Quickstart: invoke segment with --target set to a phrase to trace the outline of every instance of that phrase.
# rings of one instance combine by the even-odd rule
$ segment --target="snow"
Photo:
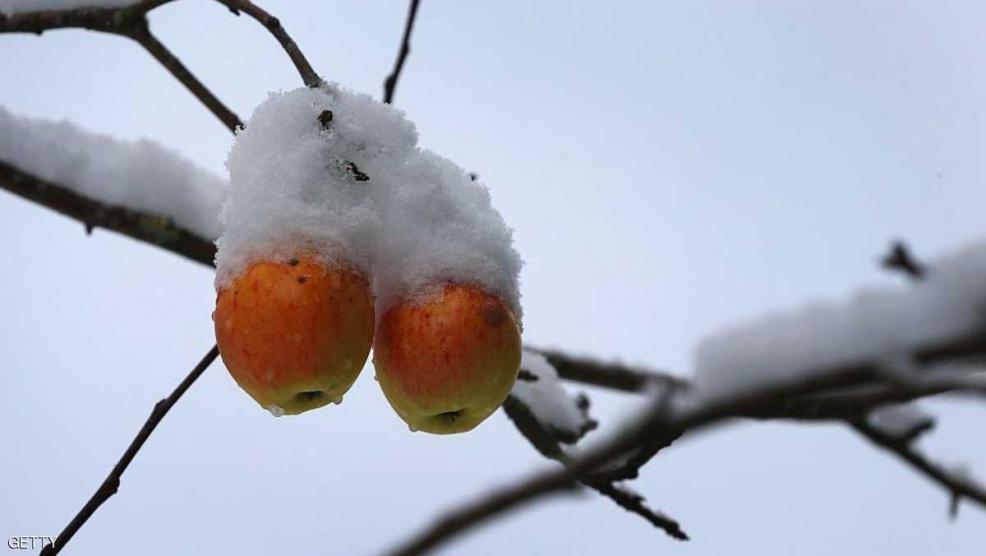
[[[526,380],[523,376],[517,380],[511,393],[528,407],[540,423],[560,436],[575,439],[579,438],[596,425],[578,405],[577,400],[570,396],[561,383],[556,370],[543,355],[527,349],[522,350],[521,370],[531,374]]]
[[[867,423],[889,436],[903,440],[912,438],[919,434],[928,430],[934,426],[934,418],[915,403],[888,406],[874,411],[867,416]]]
[[[320,89],[303,88],[271,95],[255,109],[244,130],[238,133],[227,161],[231,186],[222,217],[225,230],[218,242],[216,287],[225,285],[257,259],[287,259],[303,251],[332,263],[357,268],[372,278],[378,311],[385,311],[397,298],[425,296],[445,282],[475,284],[505,300],[520,319],[518,275],[522,263],[512,244],[512,232],[491,204],[488,190],[447,159],[418,147],[415,127],[402,112],[371,97],[332,84]]]
[[[905,362],[915,350],[980,331],[986,324],[986,242],[978,242],[952,253],[933,263],[925,279],[909,287],[864,289],[843,302],[821,302],[728,329],[707,337],[699,342],[695,355],[695,383],[706,394],[716,395],[752,388],[762,384],[818,372],[852,362]]]
[[[176,152],[150,140],[124,141],[84,130],[66,121],[59,122],[17,116],[0,106],[0,159],[40,178],[60,184],[84,196],[110,204],[171,217],[176,224],[206,238],[214,239],[221,233],[221,227],[217,217],[227,188],[223,180],[196,166]]]
[[[87,7],[98,7],[113,8],[127,6],[138,3],[141,0],[0,0],[0,13],[9,15],[14,13],[33,12],[51,10],[60,10]]]

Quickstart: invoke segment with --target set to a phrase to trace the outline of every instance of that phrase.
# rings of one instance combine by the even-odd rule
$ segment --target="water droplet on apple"
[[[265,407],[274,417],[280,417],[284,415],[284,410],[276,404],[272,404]]]
[[[417,432],[417,430],[414,426],[409,424],[408,426],[411,433]]]
[[[342,403],[343,399],[343,395],[339,395],[330,402],[337,405],[338,405]]]

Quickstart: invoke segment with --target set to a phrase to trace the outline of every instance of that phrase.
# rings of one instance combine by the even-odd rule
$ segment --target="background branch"
[[[679,523],[661,512],[655,511],[646,506],[644,497],[599,476],[588,476],[579,478],[580,483],[611,499],[618,505],[629,512],[639,515],[656,527],[664,531],[673,538],[680,540],[688,540],[688,536],[681,528]],[[521,400],[514,396],[509,396],[503,405],[504,412],[522,434],[540,454],[568,467],[569,460],[555,435],[538,421],[529,407]]]
[[[850,425],[855,431],[875,445],[894,455],[899,459],[927,478],[947,491],[951,497],[951,512],[954,517],[959,503],[962,499],[971,499],[986,509],[986,490],[968,476],[960,472],[950,470],[935,462],[919,452],[913,445],[913,441],[896,437],[886,433],[868,423],[863,419],[851,421]]]

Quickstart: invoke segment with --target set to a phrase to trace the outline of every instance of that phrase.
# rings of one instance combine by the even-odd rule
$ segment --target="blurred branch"
[[[888,434],[873,426],[861,418],[850,423],[853,429],[872,443],[892,454],[947,491],[951,498],[950,508],[952,516],[956,515],[959,503],[963,499],[970,499],[986,509],[986,489],[961,471],[950,470],[926,457],[913,447],[913,442]]]
[[[895,241],[892,245],[890,251],[881,259],[881,264],[885,269],[898,271],[903,273],[913,280],[918,281],[922,280],[925,276],[927,272],[926,266],[914,258],[906,244],[901,241]]]
[[[579,478],[580,483],[611,499],[619,506],[632,513],[639,515],[655,526],[663,530],[672,537],[679,540],[689,540],[677,521],[646,506],[644,498],[623,486],[617,485],[610,481],[592,476]],[[531,409],[521,400],[514,396],[509,396],[503,405],[504,412],[522,434],[540,454],[565,466],[569,466],[569,458],[565,453],[559,441],[548,428],[538,421]]]
[[[52,556],[59,553],[79,529],[83,526],[99,507],[118,491],[122,475],[157,426],[180,398],[218,356],[218,349],[215,344],[168,397],[157,402],[148,418],[124,453],[98,489],[54,540],[53,544],[46,545],[41,552],[41,556]]]
[[[560,470],[536,473],[492,493],[485,498],[463,504],[449,512],[432,525],[411,538],[394,550],[386,553],[395,556],[413,556],[424,554],[485,521],[505,513],[593,474],[637,447],[651,443],[669,443],[675,438],[724,424],[747,413],[753,408],[769,405],[780,399],[795,398],[826,390],[842,380],[837,376],[824,374],[804,375],[759,385],[755,388],[717,397],[680,404],[658,393],[640,415],[596,447],[577,458],[573,458]],[[943,479],[941,470],[909,455],[903,457],[937,480]],[[970,490],[966,484],[950,484],[950,488],[961,488],[961,495],[983,504],[976,490]]]
[[[272,15],[249,0],[215,0],[227,7],[233,13],[237,15],[242,12],[254,19],[267,29],[276,39],[289,57],[307,86],[313,88],[321,86],[325,81],[317,74],[300,49],[281,24],[278,18]]]
[[[419,0],[411,0],[406,20],[400,49],[393,70],[386,78],[384,84],[384,91],[383,102],[388,104],[392,103],[396,86],[405,62],[410,52],[410,39],[415,22],[419,5]]]
[[[672,375],[629,366],[618,362],[602,362],[592,358],[572,355],[556,350],[529,347],[525,348],[542,354],[556,370],[561,378],[568,380],[629,393],[639,393],[668,384],[684,386],[686,381]]]

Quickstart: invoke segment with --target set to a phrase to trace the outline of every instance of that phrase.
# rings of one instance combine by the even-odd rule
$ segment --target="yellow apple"
[[[386,310],[380,319],[374,344],[374,361],[377,379],[389,403],[411,429],[440,434],[456,433],[471,430],[493,413],[504,401],[514,385],[520,365],[521,341],[519,325],[510,308],[500,299],[475,286],[451,284],[441,287],[435,294],[423,299],[402,299]]]
[[[218,293],[216,310],[213,315],[217,341],[223,361],[235,381],[256,401],[275,415],[296,414],[334,402],[339,403],[364,366],[372,341],[374,326],[373,298],[366,277],[350,269],[327,265],[315,257],[302,256],[288,261],[261,261],[253,264]]]

